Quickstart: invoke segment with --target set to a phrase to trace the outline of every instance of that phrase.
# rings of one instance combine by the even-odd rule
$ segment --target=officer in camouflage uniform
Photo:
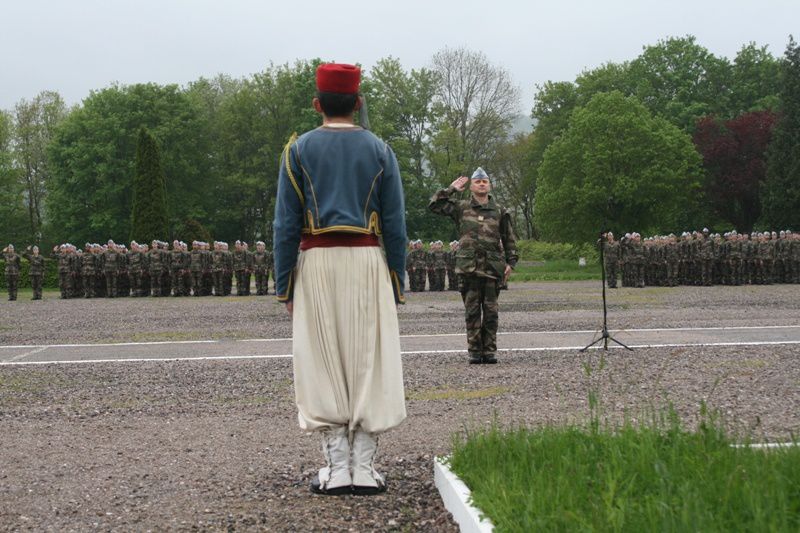
[[[45,259],[39,252],[38,246],[29,247],[23,254],[29,263],[29,276],[31,283],[33,293],[32,300],[42,300],[42,289],[43,277],[45,273]]]
[[[269,258],[266,251],[265,243],[261,241],[256,241],[256,250],[253,254],[253,266],[255,275],[256,291],[256,295],[264,295],[268,294],[268,288]]]
[[[457,278],[455,271],[455,257],[460,243],[456,240],[449,242],[450,249],[446,256],[447,268],[448,290],[459,290]]]
[[[86,243],[84,247],[84,252],[81,257],[80,261],[80,265],[84,288],[84,298],[93,298],[97,297],[97,285],[96,281],[99,265],[99,261],[96,249],[93,243]]]
[[[72,284],[72,258],[69,252],[69,248],[67,244],[54,246],[53,255],[57,262],[57,266],[59,278],[59,287],[61,295],[60,299],[66,299],[71,296]]]
[[[436,191],[429,204],[429,209],[435,213],[451,217],[455,221],[460,237],[460,248],[456,255],[456,271],[459,275],[462,298],[464,302],[470,364],[496,363],[496,336],[498,324],[498,285],[509,276],[518,259],[515,237],[510,216],[506,210],[497,204],[491,194],[491,183],[485,171],[479,167],[470,178],[458,177],[448,188]],[[461,200],[451,197],[453,193],[463,191],[470,181],[470,199]],[[505,255],[501,254],[501,241]]]
[[[617,288],[617,272],[620,259],[620,245],[615,241],[613,233],[609,231],[606,234],[606,238],[605,242],[601,241],[601,243],[604,247],[603,251],[604,261],[604,266],[606,273],[606,280],[609,288]]]
[[[13,301],[17,299],[18,283],[21,266],[20,256],[16,253],[13,244],[8,244],[3,250],[3,255],[5,263],[5,274],[8,293],[8,300]]]
[[[203,264],[203,257],[200,242],[196,240],[192,242],[192,250],[190,254],[190,267],[192,282],[192,294],[197,297],[201,296]],[[215,241],[214,245],[217,250],[217,242]]]

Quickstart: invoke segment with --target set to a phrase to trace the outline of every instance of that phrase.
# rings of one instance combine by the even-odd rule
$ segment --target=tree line
[[[800,228],[800,49],[791,37],[782,59],[753,43],[744,45],[732,60],[715,56],[689,36],[666,39],[645,47],[637,58],[581,72],[574,81],[550,81],[539,87],[529,121],[533,130],[515,128],[521,117],[520,94],[511,74],[478,51],[447,48],[434,54],[427,68],[405,69],[398,58],[386,57],[365,73],[361,89],[367,98],[372,130],[390,143],[398,156],[405,184],[408,230],[411,239],[453,238],[451,224],[428,213],[427,204],[432,191],[481,165],[494,176],[496,196],[513,211],[519,236],[566,242],[588,242],[602,229],[665,233],[701,227],[747,231],[759,226]],[[282,148],[292,133],[316,128],[320,120],[309,104],[315,92],[315,71],[320,58],[270,66],[252,76],[201,78],[184,86],[152,84],[114,85],[91,92],[80,104],[69,108],[57,92],[46,91],[0,114],[0,242],[38,243],[47,249],[54,243],[129,239],[139,213],[158,212],[154,204],[166,204],[165,238],[270,241],[278,163]],[[158,192],[134,191],[138,148],[150,137],[149,153],[159,153]]]

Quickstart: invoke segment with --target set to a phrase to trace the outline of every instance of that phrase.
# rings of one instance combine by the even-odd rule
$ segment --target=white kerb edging
[[[441,458],[437,457],[434,460],[434,474],[435,484],[442,498],[445,508],[452,514],[462,533],[491,533],[495,528],[488,518],[481,518],[480,511],[469,502],[471,491],[458,476],[451,471]]]

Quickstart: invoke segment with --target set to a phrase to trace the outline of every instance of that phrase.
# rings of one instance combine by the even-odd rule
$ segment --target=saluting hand
[[[460,192],[466,188],[466,185],[470,178],[464,176],[460,176],[450,184],[455,189]]]

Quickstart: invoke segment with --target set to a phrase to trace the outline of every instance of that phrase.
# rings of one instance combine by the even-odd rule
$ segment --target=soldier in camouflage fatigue
[[[3,255],[5,263],[5,275],[8,293],[8,300],[12,301],[17,300],[18,282],[21,266],[20,256],[16,253],[13,244],[8,244],[3,250]]]
[[[109,239],[104,255],[104,263],[103,270],[106,281],[106,297],[113,298],[117,296],[118,271],[119,265],[119,255],[113,241]]]
[[[615,240],[612,232],[607,232],[605,242],[601,241],[601,245],[603,245],[604,265],[606,276],[607,284],[609,288],[617,288],[617,281],[620,249],[619,245]]]
[[[479,167],[470,178],[458,177],[448,188],[437,191],[429,204],[429,209],[435,213],[451,217],[455,221],[460,237],[460,248],[456,255],[456,271],[459,275],[462,298],[464,302],[470,364],[496,363],[496,336],[498,324],[498,284],[509,276],[518,259],[516,243],[510,216],[505,209],[496,204],[491,193],[491,183],[485,171]],[[452,193],[464,191],[469,181],[471,194],[470,199],[462,200],[451,198]],[[501,241],[505,256],[501,252]]]
[[[211,266],[213,281],[213,294],[216,296],[224,296],[225,294],[224,280],[225,272],[225,258],[222,246],[222,242],[218,241],[214,241],[213,246],[213,251],[211,257],[212,266]]]
[[[426,269],[427,269],[426,253],[422,248],[422,243],[419,239],[411,242],[412,250],[407,257],[407,270],[409,274],[410,291],[421,292],[425,290]]]
[[[254,264],[253,253],[249,249],[249,244],[243,241],[242,245],[245,256],[244,288],[245,293],[246,297],[251,295],[251,277],[253,272]]]
[[[169,271],[171,291],[172,297],[180,297],[183,284],[182,277],[182,272],[184,268],[183,261],[183,252],[179,240],[175,239],[172,244],[172,250],[168,251],[169,261]],[[169,296],[169,291],[165,296]]]
[[[130,242],[130,250],[127,254],[128,269],[131,288],[131,295],[135,297],[139,297],[143,296],[143,273],[144,269],[143,260],[143,254],[138,243],[135,241]]]
[[[431,291],[443,291],[445,287],[445,278],[447,265],[446,260],[446,253],[443,249],[443,243],[440,241],[433,241],[430,246],[430,251],[427,258],[428,262],[427,266],[429,281],[429,286]]]
[[[232,283],[234,271],[233,260],[233,253],[229,250],[229,246],[227,242],[221,242],[221,248],[224,268],[223,275],[223,294],[227,296],[231,295],[233,283]]]
[[[256,250],[253,254],[253,267],[255,275],[256,291],[256,295],[266,295],[268,292],[267,282],[268,284],[268,264],[269,258],[266,251],[265,243],[261,241],[256,241]]]
[[[23,255],[29,261],[29,275],[33,293],[32,300],[38,300],[42,299],[42,284],[45,271],[45,259],[39,252],[38,246],[29,247]]]
[[[447,268],[448,290],[459,290],[457,278],[455,271],[455,259],[459,246],[459,242],[454,240],[449,243],[450,249],[446,256]]]
[[[704,228],[702,233],[698,233],[698,245],[697,249],[698,255],[700,281],[702,285],[707,286],[713,285],[713,279],[714,245],[712,240],[709,235],[709,230]]]
[[[163,270],[162,266],[166,259],[160,246],[160,242],[154,239],[151,243],[151,248],[148,254],[151,291],[151,296],[155,297],[159,297],[163,295],[162,291],[163,287],[162,276]]]

